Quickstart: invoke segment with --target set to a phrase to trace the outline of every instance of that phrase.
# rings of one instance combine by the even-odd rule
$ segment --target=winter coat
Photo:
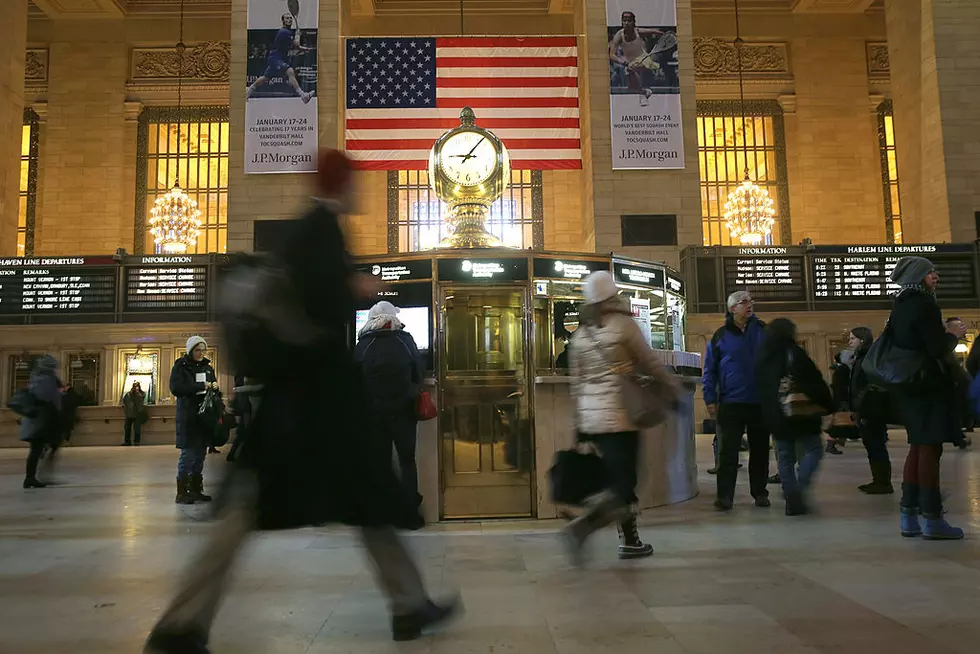
[[[200,418],[198,412],[205,393],[207,383],[217,382],[216,374],[209,359],[205,358],[198,362],[194,361],[190,355],[184,355],[174,363],[170,377],[170,391],[177,398],[176,415],[176,447],[180,449],[205,447],[210,444],[214,434]]]
[[[831,388],[835,411],[845,412],[851,410],[850,395],[850,380],[852,373],[852,367],[846,363],[842,362],[835,362],[831,369]]]
[[[665,375],[662,359],[650,348],[634,320],[627,304],[617,296],[609,300],[582,308],[581,322],[569,343],[573,395],[575,399],[577,428],[580,434],[595,435],[637,430],[638,427],[630,423],[622,397],[618,375],[611,370],[614,365],[618,369],[632,370],[649,375]],[[596,319],[590,320],[590,314],[594,314]]]
[[[953,380],[947,367],[948,358],[954,350],[957,339],[946,332],[940,309],[933,296],[914,289],[905,289],[896,297],[889,319],[889,326],[893,331],[894,342],[898,347],[921,352],[925,359],[923,380],[920,388],[896,390],[893,395],[908,436],[908,442],[913,445],[936,444],[961,438],[959,409]]]
[[[63,432],[63,424],[61,415],[62,403],[61,383],[52,367],[36,366],[31,373],[29,379],[28,389],[40,406],[38,415],[34,417],[22,417],[20,428],[20,440],[30,442],[41,442],[52,445],[60,442]]]
[[[141,391],[137,392],[129,391],[123,397],[121,402],[123,406],[125,419],[139,419],[145,410],[145,393]]]
[[[416,345],[411,334],[401,329],[380,329],[364,333],[355,349],[354,359],[360,366],[372,410],[397,417],[412,416],[414,421],[417,399],[421,389],[422,377],[421,363]]]
[[[732,403],[759,404],[759,400],[754,375],[755,364],[758,350],[764,339],[765,324],[754,316],[750,318],[744,331],[735,326],[733,317],[729,315],[724,326],[717,330],[706,347],[704,359],[704,368],[702,381],[705,404]]]
[[[253,471],[258,482],[257,525],[259,529],[279,529],[329,523],[368,526],[392,525],[403,528],[420,528],[423,524],[415,498],[406,495],[393,469],[391,445],[372,426],[366,388],[347,341],[347,327],[356,312],[350,285],[352,269],[337,214],[320,202],[303,217],[288,222],[273,255],[281,263],[305,315],[325,336],[312,346],[290,346],[288,374],[258,381],[265,387],[248,436],[236,460]]]
[[[768,343],[761,353],[756,368],[756,378],[763,417],[775,440],[790,440],[821,433],[821,416],[789,417],[784,415],[780,397],[780,381],[788,374],[793,377],[795,391],[806,394],[813,402],[824,408],[827,415],[834,410],[834,399],[821,373],[805,351],[794,342]]]

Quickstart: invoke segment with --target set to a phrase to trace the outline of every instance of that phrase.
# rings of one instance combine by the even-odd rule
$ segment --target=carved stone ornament
[[[730,77],[738,74],[738,56],[735,46],[731,42],[709,37],[694,37],[693,43],[695,70],[697,77]],[[742,72],[751,76],[767,75],[772,76],[789,73],[787,50],[786,43],[762,44],[753,44],[747,43],[742,46]]]
[[[191,80],[228,81],[230,72],[230,41],[207,41],[188,47],[184,54],[182,77]],[[177,79],[180,60],[176,47],[167,48],[134,48],[132,52],[132,80]]]
[[[25,68],[25,82],[30,83],[46,82],[48,78],[48,49],[29,49],[26,51]]]
[[[888,47],[887,43],[867,43],[867,65],[869,76],[888,76],[890,73],[890,64]]]

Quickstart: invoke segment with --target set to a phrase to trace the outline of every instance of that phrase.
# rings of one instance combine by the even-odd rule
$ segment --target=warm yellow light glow
[[[964,343],[958,343],[955,347],[955,352],[957,353],[964,354],[969,352],[969,347]]]
[[[167,193],[157,198],[150,212],[150,232],[160,251],[166,254],[184,254],[196,244],[201,224],[200,215],[196,201],[192,199],[175,183],[173,188]]]
[[[725,207],[726,226],[733,240],[744,245],[758,245],[764,243],[773,230],[775,213],[774,204],[767,190],[753,183],[746,172],[744,181],[729,194]]]

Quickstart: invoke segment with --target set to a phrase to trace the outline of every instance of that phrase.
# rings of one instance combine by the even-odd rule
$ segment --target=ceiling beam
[[[128,4],[126,0],[33,0],[35,5],[50,18],[63,20],[70,19],[117,18],[125,17]]]
[[[794,12],[801,13],[826,13],[847,14],[864,13],[873,5],[875,0],[794,0],[792,8]]]

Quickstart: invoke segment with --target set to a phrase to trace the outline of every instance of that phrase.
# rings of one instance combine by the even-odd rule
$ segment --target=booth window
[[[148,228],[149,215],[156,198],[170,191],[176,179],[184,191],[198,203],[202,224],[196,246],[189,254],[223,253],[227,252],[227,223],[229,144],[228,107],[155,107],[142,110],[139,120],[137,151],[137,192],[135,222],[135,247],[138,254],[157,252]]]
[[[18,256],[32,256],[34,252],[39,151],[39,116],[31,109],[25,109],[21,143],[19,198],[16,252]]]
[[[741,103],[734,101],[697,101],[697,124],[703,235],[703,245],[732,245],[731,237],[725,225],[724,208],[729,193],[743,181],[746,167],[752,180],[770,193],[776,209],[776,221],[768,244],[787,244],[791,238],[784,129],[782,110],[776,101],[751,101],[746,103],[746,117],[743,131]]]
[[[877,111],[879,147],[881,166],[881,174],[883,187],[886,237],[888,243],[899,244],[903,243],[902,215],[900,200],[900,192],[894,124],[893,107],[891,100],[887,100],[880,104]]]
[[[447,211],[446,204],[438,199],[429,184],[427,171],[405,170],[388,172],[388,251],[392,253],[421,251],[436,248],[449,233],[444,218]],[[523,249],[542,249],[544,244],[543,215],[542,171],[512,170],[510,183],[502,196],[489,209],[488,231],[502,241],[505,246]]]
[[[32,371],[36,362],[42,355],[40,354],[23,354],[19,355],[11,355],[9,360],[10,380],[8,391],[8,400],[12,397],[15,392],[28,386],[31,371]]]
[[[141,388],[146,396],[146,404],[154,404],[160,399],[157,387],[158,371],[158,362],[159,358],[157,353],[149,353],[138,350],[136,352],[125,354],[125,377],[123,388],[119,394],[120,402],[124,394],[130,390],[135,382],[139,382]]]
[[[99,390],[101,353],[79,353],[69,354],[68,361],[68,372],[67,377],[68,383],[79,397],[81,406],[97,406],[99,401]]]

